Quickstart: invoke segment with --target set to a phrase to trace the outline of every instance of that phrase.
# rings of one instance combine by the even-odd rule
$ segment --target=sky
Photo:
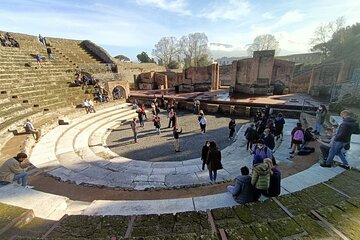
[[[36,35],[40,33],[45,36],[84,40],[90,40],[106,49],[113,56],[123,54],[136,62],[136,55],[144,51],[150,55],[156,43],[163,37],[173,36],[177,38],[196,32],[203,32],[207,35],[212,58],[216,59],[223,56],[230,57],[238,57],[245,56],[248,45],[252,43],[255,37],[262,34],[273,34],[280,43],[280,55],[309,52],[310,48],[310,40],[313,36],[314,30],[320,25],[334,20],[339,17],[345,16],[347,26],[360,21],[360,0],[215,0],[58,0],[54,1],[44,0],[1,0],[0,15],[0,30]]]

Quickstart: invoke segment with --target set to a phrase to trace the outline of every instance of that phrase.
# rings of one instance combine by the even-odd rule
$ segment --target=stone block
[[[217,113],[219,110],[219,104],[218,104],[202,103],[201,106],[201,108],[205,110],[206,112],[211,113]]]

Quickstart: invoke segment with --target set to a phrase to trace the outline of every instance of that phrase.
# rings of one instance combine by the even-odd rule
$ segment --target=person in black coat
[[[252,149],[252,145],[259,139],[259,136],[255,128],[255,124],[253,123],[251,123],[249,127],[246,130],[244,135],[247,140],[247,150]]]
[[[222,169],[221,158],[221,153],[219,149],[217,147],[216,143],[212,141],[210,144],[209,150],[206,163],[209,171],[209,175],[210,179],[213,183],[216,181],[217,174],[217,170]]]
[[[205,170],[205,166],[207,159],[207,157],[210,145],[210,141],[206,141],[205,145],[202,148],[202,150],[201,159],[203,163],[202,164],[202,170]]]
[[[261,139],[263,139],[265,146],[266,146],[272,150],[275,148],[275,140],[273,134],[269,131],[271,130],[267,128],[266,130],[265,128],[263,135],[262,133]]]

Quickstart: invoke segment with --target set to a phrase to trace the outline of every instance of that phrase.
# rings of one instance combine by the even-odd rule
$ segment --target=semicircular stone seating
[[[208,183],[208,171],[201,171],[199,158],[177,162],[158,162],[154,163],[134,160],[122,157],[112,152],[106,147],[105,140],[110,128],[133,117],[135,113],[127,104],[117,106],[111,107],[99,111],[95,114],[87,114],[72,120],[69,125],[61,125],[48,132],[35,146],[30,156],[30,161],[37,167],[51,175],[65,181],[71,181],[77,184],[84,184],[140,190],[151,187],[166,188],[197,184]],[[85,204],[81,209],[81,213],[89,215],[128,215],[172,213],[190,211],[199,211],[210,209],[235,206],[236,204],[229,192],[204,196],[174,199],[152,200],[117,201],[98,200]],[[24,189],[14,186],[0,187],[0,201],[6,203],[27,208],[32,208],[37,216],[54,219],[59,218],[65,214],[72,214],[69,210],[68,201],[66,197],[45,193],[31,189]],[[342,168],[321,168],[319,164],[315,164],[308,169],[285,178],[282,181],[282,195],[295,192],[325,181],[344,171]],[[237,132],[237,141],[222,151],[224,170],[219,171],[219,177],[223,180],[230,180],[239,174],[239,168],[245,165],[250,166],[252,160],[243,145],[242,138],[246,125]],[[40,200],[33,203],[10,197],[19,193],[42,197],[48,202],[51,198],[57,199],[58,203],[54,200],[54,204],[49,204],[53,209],[44,210],[45,204],[39,210],[33,209],[42,204]],[[354,139],[354,146],[348,153],[348,157],[353,165],[359,166],[359,161],[356,155],[359,150],[360,140],[357,135]],[[285,164],[291,160],[286,160],[288,149],[288,142],[284,141],[276,151],[277,160]],[[284,140],[289,138],[291,128],[295,125],[296,120],[287,119],[284,134]]]

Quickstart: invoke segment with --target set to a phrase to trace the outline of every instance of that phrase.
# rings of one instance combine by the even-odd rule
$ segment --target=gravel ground
[[[200,157],[202,148],[206,140],[210,140],[215,141],[220,149],[223,149],[232,143],[228,138],[229,131],[228,126],[230,118],[219,115],[206,115],[207,122],[206,133],[202,135],[197,119],[197,115],[184,111],[177,111],[178,120],[178,127],[183,129],[180,139],[180,146],[181,152],[175,152],[173,140],[172,128],[167,128],[168,124],[167,112],[163,110],[160,114],[161,122],[161,134],[157,136],[152,120],[152,113],[147,113],[149,120],[145,121],[145,127],[139,129],[138,143],[133,143],[133,134],[129,122],[114,128],[107,139],[107,144],[110,149],[120,155],[131,159],[156,162],[169,161],[181,161]],[[236,119],[237,127],[238,131],[241,124],[247,121],[243,119]]]

